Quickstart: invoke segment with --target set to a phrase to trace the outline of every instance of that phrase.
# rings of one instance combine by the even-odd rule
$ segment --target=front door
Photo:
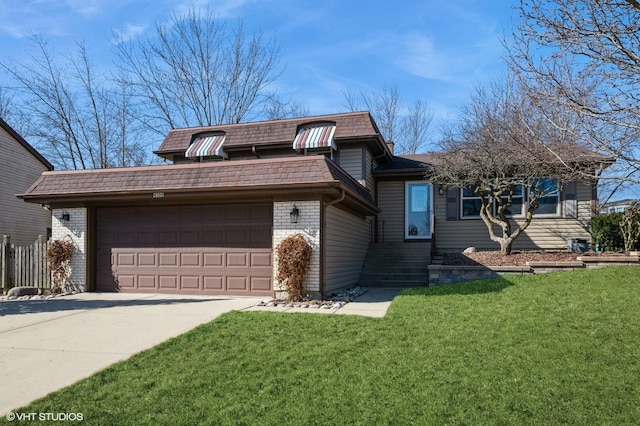
[[[431,238],[433,221],[432,214],[432,208],[433,204],[432,197],[432,184],[423,181],[405,182],[405,240],[422,240]]]

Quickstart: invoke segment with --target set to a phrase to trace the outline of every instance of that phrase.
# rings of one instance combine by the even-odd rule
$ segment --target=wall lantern
[[[70,215],[67,211],[63,212],[60,218],[61,221],[65,223],[68,223],[70,220]]]
[[[443,185],[439,185],[439,187],[438,192],[440,196],[444,195],[444,189]]]
[[[290,221],[293,225],[294,224],[298,223],[298,220],[300,212],[296,205],[294,204],[292,209],[289,214],[290,214]]]

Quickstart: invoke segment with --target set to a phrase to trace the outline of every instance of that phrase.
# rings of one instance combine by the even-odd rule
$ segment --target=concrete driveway
[[[146,294],[97,293],[83,293],[76,295],[46,300],[33,300],[0,302],[0,415],[25,405],[39,398],[88,376],[114,363],[205,323],[228,311],[245,309],[258,303],[262,299],[253,297],[213,297]]]

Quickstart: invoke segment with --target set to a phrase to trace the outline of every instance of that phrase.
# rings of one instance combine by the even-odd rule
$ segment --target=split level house
[[[31,245],[41,236],[46,237],[50,234],[51,220],[51,213],[37,204],[26,204],[15,195],[24,193],[43,172],[53,170],[52,164],[48,161],[16,131],[0,117],[0,174],[2,182],[0,186],[0,237],[6,236],[10,237],[10,242],[16,245]]]
[[[275,249],[286,236],[302,233],[313,247],[312,262],[306,278],[306,290],[311,296],[326,295],[350,285],[370,285],[386,275],[391,281],[410,265],[404,256],[421,265],[409,283],[427,285],[426,268],[434,252],[459,251],[471,245],[481,249],[497,249],[474,210],[471,195],[424,179],[433,155],[394,156],[392,143],[387,143],[368,111],[289,119],[171,130],[155,152],[169,164],[155,166],[92,170],[45,172],[21,197],[28,202],[46,205],[53,211],[53,238],[72,237],[78,248],[72,260],[72,282],[89,291],[170,292],[192,294],[273,295],[277,289]],[[566,250],[567,237],[589,238],[588,228],[595,208],[595,185],[574,181],[551,196],[543,210],[516,243],[515,248]],[[526,194],[522,194],[519,206],[526,206]]]

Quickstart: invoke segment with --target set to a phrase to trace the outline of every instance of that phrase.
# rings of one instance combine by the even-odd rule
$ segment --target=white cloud
[[[126,24],[124,28],[118,29],[113,29],[117,39],[128,40],[142,34],[146,31],[147,27],[146,25],[142,25]]]
[[[222,18],[226,18],[239,15],[238,10],[247,4],[257,1],[255,0],[188,0],[180,2],[174,9],[177,15],[181,15],[186,14],[190,9],[201,10],[211,10],[214,15]]]
[[[107,2],[98,0],[66,0],[66,5],[73,13],[78,14],[84,16],[88,16],[97,14],[101,12],[101,7],[107,7],[107,5],[112,6],[111,2]]]

